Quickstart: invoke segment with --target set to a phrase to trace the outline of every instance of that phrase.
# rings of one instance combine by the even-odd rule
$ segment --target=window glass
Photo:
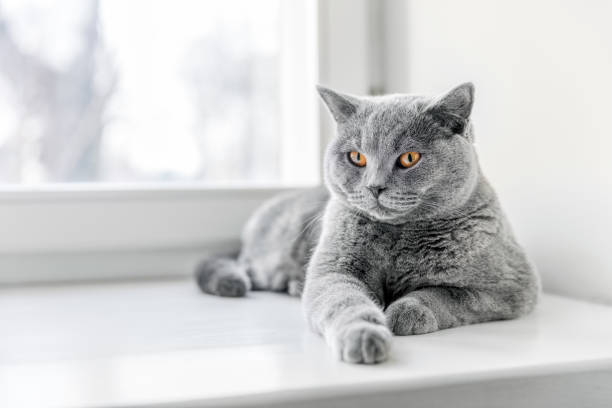
[[[313,85],[316,59],[306,55],[316,40],[304,14],[292,29],[292,16],[301,14],[296,9],[308,7],[307,1],[257,0],[130,0],[124,1],[102,0],[0,0],[0,184],[31,184],[65,182],[198,182],[217,184],[267,184],[315,182],[318,178],[317,165],[293,166],[301,151],[318,152],[316,133],[296,143],[304,129],[294,132],[286,130],[306,126],[312,131],[316,129],[316,102]],[[295,105],[288,98],[306,101]],[[313,66],[305,70],[302,65],[307,63]]]

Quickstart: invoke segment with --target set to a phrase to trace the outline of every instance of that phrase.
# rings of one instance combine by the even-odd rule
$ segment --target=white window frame
[[[281,187],[259,188],[213,188],[198,184],[91,184],[51,184],[38,187],[34,190],[18,186],[0,191],[0,284],[19,284],[31,282],[103,279],[127,279],[147,277],[183,276],[191,273],[194,265],[207,251],[235,251],[239,246],[239,237],[242,227],[254,209],[267,199],[290,188]],[[372,77],[370,31],[363,28],[371,26],[371,10],[376,0],[317,0],[318,82],[355,94],[369,93],[376,79]],[[322,152],[333,132],[333,124],[320,104],[318,164],[320,169]],[[285,111],[289,115],[299,115],[299,103]],[[283,126],[281,131],[292,131]]]

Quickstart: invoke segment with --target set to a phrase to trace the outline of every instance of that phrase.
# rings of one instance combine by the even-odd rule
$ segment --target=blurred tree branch
[[[16,131],[0,148],[0,161],[11,165],[3,167],[4,173],[11,181],[16,182],[23,180],[23,163],[29,160],[38,160],[43,174],[44,181],[74,181],[95,179],[99,171],[100,145],[103,131],[106,124],[105,110],[117,87],[118,75],[111,58],[105,50],[100,35],[99,0],[89,0],[82,22],[82,46],[67,67],[62,69],[54,67],[40,57],[21,50],[10,29],[10,20],[0,11],[0,75],[4,76],[10,86],[19,121]],[[31,157],[34,151],[36,157]]]

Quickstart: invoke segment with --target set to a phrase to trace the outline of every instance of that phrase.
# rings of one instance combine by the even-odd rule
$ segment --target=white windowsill
[[[496,401],[497,406],[510,406],[525,397],[546,406],[574,401],[591,402],[593,407],[612,398],[607,382],[612,375],[612,308],[546,294],[536,312],[522,319],[464,327],[421,336],[395,338],[391,360],[379,366],[352,366],[335,361],[321,338],[306,329],[298,299],[267,293],[254,293],[245,299],[225,299],[200,294],[192,281],[169,280],[115,283],[7,288],[0,290],[0,319],[3,323],[0,339],[0,406],[77,406],[81,407],[188,406],[306,406],[316,398],[321,405],[354,406],[410,401],[416,406],[452,401],[453,406],[487,406],[486,401]]]
[[[219,197],[228,198],[249,196],[255,194],[273,194],[291,189],[309,187],[318,183],[292,183],[256,184],[250,183],[229,185],[225,183],[180,182],[122,183],[82,183],[54,183],[30,185],[0,185],[0,200],[4,202],[74,201],[117,200],[122,201],[179,198],[211,198]]]
[[[210,185],[184,183],[180,184],[103,185],[99,184],[54,185],[40,186],[36,189],[0,187],[0,285],[40,282],[75,281],[190,275],[195,264],[207,252],[224,252],[234,249],[244,225],[255,209],[271,197],[298,187],[252,187],[216,188]]]

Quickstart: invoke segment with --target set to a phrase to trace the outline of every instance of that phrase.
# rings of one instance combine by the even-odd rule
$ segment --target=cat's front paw
[[[382,325],[368,322],[360,322],[358,323],[352,323],[339,333],[336,347],[342,361],[350,363],[373,364],[379,363],[384,361],[388,358],[391,342],[392,335],[387,327]]]
[[[401,299],[391,304],[386,311],[388,325],[394,334],[402,336],[406,335],[423,334],[433,332],[439,330],[439,324],[432,310],[428,307],[420,303],[415,299]]]

